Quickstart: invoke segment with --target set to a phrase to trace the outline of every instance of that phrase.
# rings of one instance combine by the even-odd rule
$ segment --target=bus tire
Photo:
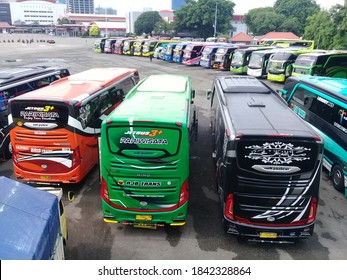
[[[336,190],[340,192],[344,192],[344,176],[343,171],[340,165],[338,164],[333,167],[331,176],[332,176],[333,185]]]
[[[12,157],[12,147],[11,143],[9,139],[9,136],[4,145],[4,158],[7,159],[11,159]]]

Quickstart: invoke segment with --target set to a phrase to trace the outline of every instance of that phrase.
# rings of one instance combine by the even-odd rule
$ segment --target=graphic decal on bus
[[[160,157],[166,155],[175,155],[177,152],[179,147],[180,131],[176,129],[168,129],[154,128],[124,126],[124,127],[110,127],[108,132],[119,136],[109,139],[110,149],[113,153],[121,153],[128,156],[155,157]]]
[[[247,146],[244,148],[253,150],[246,157],[255,160],[260,160],[265,163],[273,164],[277,165],[284,164],[289,164],[295,161],[303,161],[310,160],[310,157],[307,157],[306,151],[310,151],[311,149],[300,146],[295,147],[292,143],[275,142],[271,143],[266,142],[261,146],[257,145]]]

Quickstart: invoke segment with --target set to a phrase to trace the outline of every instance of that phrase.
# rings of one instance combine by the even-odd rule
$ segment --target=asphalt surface
[[[199,67],[191,67],[148,58],[96,53],[92,50],[94,39],[50,37],[41,35],[18,34],[6,35],[0,34],[0,68],[9,68],[21,65],[59,65],[67,67],[72,74],[92,68],[101,67],[126,67],[139,69],[140,78],[157,73],[177,73],[190,75],[196,92],[195,103],[198,109],[199,125],[198,141],[191,144],[190,189],[190,197],[187,224],[183,227],[172,228],[166,227],[155,230],[141,229],[103,222],[101,206],[98,166],[96,166],[79,186],[64,186],[66,208],[69,236],[66,248],[66,258],[72,260],[214,260],[347,260],[347,199],[333,188],[331,181],[326,171],[322,174],[319,204],[314,236],[293,244],[267,244],[244,242],[224,233],[221,221],[221,214],[214,185],[214,169],[211,157],[211,142],[209,128],[209,103],[206,99],[206,91],[211,87],[213,78],[217,75],[225,75],[230,73]],[[0,162],[0,175],[14,178],[12,161]],[[67,191],[73,191],[76,198],[72,201],[67,201]],[[33,39],[32,43],[17,42],[17,39]],[[283,85],[266,82],[276,89]],[[55,44],[40,41],[54,38]]]

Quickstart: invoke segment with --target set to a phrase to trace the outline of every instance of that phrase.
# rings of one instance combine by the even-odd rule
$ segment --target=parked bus
[[[200,65],[200,61],[202,56],[203,51],[206,46],[221,45],[224,43],[215,44],[217,43],[192,42],[185,48],[183,56],[182,64],[187,65]]]
[[[293,65],[292,76],[300,76],[304,75],[319,76],[323,76],[341,78],[347,78],[347,52],[339,51],[330,51],[326,53],[314,53],[302,54],[297,57]]]
[[[300,48],[310,49],[313,50],[315,45],[315,42],[312,40],[292,39],[263,39],[260,41],[260,45],[266,46],[281,47]]]
[[[123,54],[128,55],[133,55],[134,53],[134,43],[137,41],[134,39],[129,39],[124,41],[123,50]]]
[[[280,48],[275,48],[273,49],[259,50],[252,52],[249,62],[247,70],[247,75],[252,76],[259,78],[263,78],[267,77],[269,62],[270,57],[275,53],[280,50],[282,49]]]
[[[142,56],[142,52],[144,43],[149,40],[145,39],[139,39],[135,41],[133,46],[134,50],[134,56]]]
[[[232,58],[230,66],[230,70],[232,73],[243,74],[247,74],[248,66],[250,58],[252,54],[252,52],[259,50],[271,49],[274,47],[272,47],[252,46],[254,47],[243,48],[245,49],[239,49],[235,50],[232,56]]]
[[[217,69],[226,70],[230,71],[230,66],[232,58],[232,56],[235,50],[239,48],[244,48],[243,44],[239,46],[220,46],[217,51],[215,55],[215,59],[213,64],[213,68]]]
[[[164,55],[163,59],[167,61],[171,61],[173,60],[174,50],[176,46],[179,43],[177,42],[173,42],[168,44],[166,49]]]
[[[98,162],[98,139],[102,120],[116,107],[121,103],[125,95],[132,89],[139,79],[138,70],[122,68],[94,68],[59,80],[44,88],[22,95],[11,100],[9,106],[10,110],[9,119],[11,130],[10,135],[13,148],[13,161],[15,178],[29,183],[54,185],[79,183]]]
[[[283,82],[290,76],[291,76],[293,68],[293,64],[298,56],[298,55],[306,53],[319,52],[327,52],[323,50],[313,50],[315,51],[304,49],[284,49],[275,53],[270,57],[268,69],[267,79],[272,81]]]
[[[345,192],[346,198],[347,196],[347,108],[347,79],[341,78],[321,77],[304,76],[300,77],[289,77],[281,91],[282,95],[292,110],[311,125],[320,135],[324,141],[324,155],[323,166],[329,171],[335,189],[341,192]]]
[[[156,47],[159,40],[149,40],[145,42],[143,46],[142,52],[142,56],[148,57],[154,54],[154,51]]]
[[[179,42],[179,40],[174,40],[164,39],[162,40],[150,40],[149,43],[144,45],[143,52],[143,56],[145,56],[149,57],[150,55],[154,55],[155,50],[159,47],[161,47],[166,48],[167,44],[173,42]]]
[[[96,39],[94,43],[94,51],[97,52],[103,53],[104,51],[104,49],[106,38],[98,38],[100,39]]]
[[[129,40],[129,38],[120,38],[119,40],[118,38],[114,44],[113,50],[114,48],[114,54],[123,54],[123,50],[124,42],[125,40]]]
[[[182,43],[177,43],[177,44],[174,50],[173,57],[173,61],[177,63],[182,63],[183,58],[184,50],[189,43],[190,45],[190,42],[180,42]]]
[[[207,68],[212,68],[212,66],[214,63],[216,55],[217,50],[221,47],[220,45],[217,45],[213,46],[206,46],[203,51],[202,54],[200,62],[200,66]]]
[[[213,88],[209,91],[207,96],[211,101],[211,120],[213,149],[212,154],[216,168],[216,184],[223,215],[223,221],[226,232],[255,241],[266,242],[288,242],[312,236],[316,217],[322,164],[323,142],[311,127],[292,112],[278,95],[265,84],[253,77],[232,75],[216,77],[213,83]]]
[[[107,38],[105,41],[104,49],[104,53],[109,53],[113,54],[114,52],[114,45],[116,42],[118,38]]]
[[[196,112],[193,105],[194,91],[191,85],[191,80],[188,76],[182,75],[159,74],[150,76],[139,83],[126,97],[123,103],[103,121],[101,132],[101,193],[103,214],[105,222],[126,224],[146,228],[153,228],[167,224],[173,226],[183,226],[186,222],[189,191],[189,155],[190,139],[195,138],[197,126]]]
[[[10,142],[10,133],[9,135],[10,128],[8,125],[8,103],[10,99],[20,95],[46,86],[59,79],[70,75],[69,71],[65,68],[44,66],[23,66],[0,70],[0,158],[10,159],[12,156],[12,146]]]

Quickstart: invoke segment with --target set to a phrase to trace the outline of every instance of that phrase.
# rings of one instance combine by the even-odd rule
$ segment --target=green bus
[[[324,152],[323,165],[330,173],[335,189],[341,192],[345,192],[347,198],[347,79],[341,78],[302,76],[300,77],[289,77],[280,93],[288,103],[289,107],[302,118],[310,124],[320,135],[324,142]]]
[[[232,58],[230,66],[230,70],[232,73],[241,74],[247,74],[248,66],[250,58],[252,54],[252,52],[259,50],[271,49],[275,47],[254,46],[253,46],[248,48],[240,49],[236,49],[232,55]]]
[[[268,70],[267,79],[272,81],[281,82],[283,83],[292,73],[294,63],[297,58],[300,54],[304,54],[316,52],[323,53],[327,51],[321,50],[301,49],[291,48],[287,48],[273,54],[270,58],[268,66]]]
[[[330,51],[326,53],[314,53],[302,54],[297,57],[293,66],[292,76],[300,76],[304,75],[319,76],[323,76],[339,78],[347,78],[347,51]]]
[[[192,88],[190,76],[182,75],[159,74],[150,76],[144,79],[128,93],[123,102],[103,121],[101,129],[101,152],[100,156],[101,194],[104,222],[120,223],[137,227],[154,229],[158,226],[170,225],[175,226],[183,226],[186,220],[188,205],[189,154],[190,140],[197,137],[197,116],[193,102],[195,92]]]

